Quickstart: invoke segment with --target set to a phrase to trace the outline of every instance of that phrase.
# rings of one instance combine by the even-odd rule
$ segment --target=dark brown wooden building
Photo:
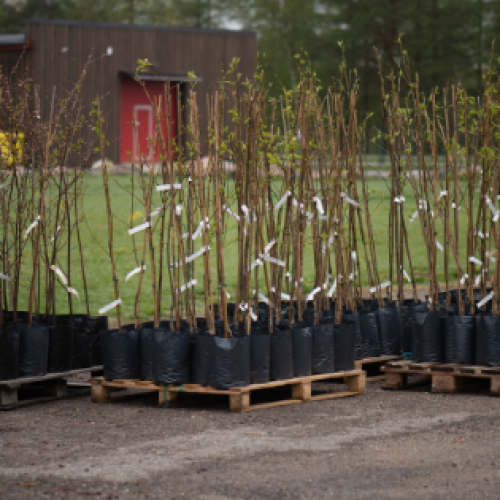
[[[110,142],[106,156],[116,163],[129,161],[126,151],[130,151],[133,156],[147,136],[152,123],[152,111],[138,83],[133,79],[139,59],[146,59],[153,64],[152,73],[143,76],[149,92],[156,96],[164,92],[164,81],[171,81],[173,86],[186,81],[188,72],[194,72],[198,79],[196,86],[200,110],[206,110],[206,94],[215,89],[223,71],[227,71],[234,57],[240,58],[239,72],[243,74],[243,78],[250,78],[254,74],[257,45],[256,32],[246,31],[215,30],[69,21],[39,20],[27,20],[25,35],[0,35],[0,62],[4,73],[12,69],[25,47],[25,55],[19,66],[20,70],[27,68],[30,76],[45,93],[51,93],[54,86],[61,97],[77,82],[90,54],[92,59],[83,87],[83,102],[90,103],[98,96],[103,96],[103,110],[106,122],[106,135]],[[133,116],[140,122],[139,144],[135,144],[131,123]],[[41,118],[46,118],[49,100],[45,98]],[[181,83],[181,94],[185,99],[188,83]]]

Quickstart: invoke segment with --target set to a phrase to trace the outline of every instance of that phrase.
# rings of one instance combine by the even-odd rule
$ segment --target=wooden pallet
[[[385,389],[392,389],[396,390],[408,387],[408,374],[415,374],[426,375],[431,378],[432,384],[432,392],[439,393],[453,393],[462,392],[465,387],[465,382],[467,378],[478,379],[490,379],[490,396],[500,396],[500,367],[490,367],[484,366],[429,362],[425,363],[417,363],[410,361],[399,361],[397,362],[388,362],[382,369],[386,375],[386,382]]]
[[[378,368],[378,375],[367,376],[367,382],[371,382],[382,381],[386,379],[386,375],[382,372],[381,368],[388,362],[401,360],[405,357],[398,355],[392,355],[388,356],[384,356],[369,358],[354,361],[354,368],[360,370],[365,370],[370,366],[374,366]]]
[[[123,380],[107,381],[102,378],[91,379],[92,387],[92,401],[99,403],[112,401],[111,394],[113,390],[122,389],[139,389],[147,391],[158,391],[160,407],[165,404],[169,406],[182,406],[185,402],[178,399],[180,393],[188,393],[200,395],[220,395],[229,396],[229,405],[232,412],[245,412],[291,404],[296,404],[309,401],[316,401],[365,394],[366,374],[361,370],[353,370],[351,371],[316,375],[260,384],[253,384],[243,387],[236,387],[226,390],[220,390],[196,384],[172,384],[164,386],[138,380]],[[292,397],[288,399],[282,399],[267,403],[251,404],[251,393],[286,386],[291,386]],[[312,395],[312,383],[327,381],[333,379],[342,379],[347,386],[347,391],[341,392],[332,392]],[[191,400],[186,404],[193,404]]]
[[[43,376],[31,377],[25,377],[14,379],[0,381],[0,410],[9,410],[28,405],[40,403],[73,396],[74,395],[84,395],[85,393],[81,391],[77,393],[68,390],[68,386],[75,387],[88,386],[88,384],[78,382],[72,383],[68,380],[74,375],[88,372],[95,373],[102,372],[103,366],[95,366],[87,368],[58,373],[50,373]],[[34,396],[24,400],[19,397],[20,390],[33,388]],[[41,391],[34,390],[41,385]]]

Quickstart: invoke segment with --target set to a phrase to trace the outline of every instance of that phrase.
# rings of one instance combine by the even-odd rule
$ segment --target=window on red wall
[[[170,83],[170,119],[166,111],[167,98],[166,93],[166,82],[150,81],[144,82],[150,99],[140,84],[131,78],[123,77],[121,84],[120,143],[120,162],[127,163],[132,161],[136,162],[146,157],[147,161],[160,161],[162,154],[160,141],[152,141],[156,136],[157,132],[155,128],[155,111],[161,104],[161,119],[163,136],[167,145],[167,134],[170,129],[170,139],[175,139],[177,132],[176,84]],[[156,143],[158,144],[155,151],[152,145]],[[168,118],[170,122],[170,127],[166,127]]]

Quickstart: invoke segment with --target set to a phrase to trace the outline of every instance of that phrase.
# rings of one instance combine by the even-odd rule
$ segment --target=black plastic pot
[[[207,331],[201,331],[195,335],[194,348],[194,353],[192,369],[192,381],[194,384],[209,385],[211,347],[212,343],[211,336]]]
[[[473,364],[475,360],[475,316],[460,316],[450,315],[445,318],[444,347],[444,359],[446,363],[462,363]]]
[[[150,327],[143,324],[139,331],[139,364],[140,380],[151,381],[153,380],[153,354],[154,350],[153,345],[153,333],[154,329],[152,325]]]
[[[19,334],[16,325],[4,322],[0,331],[0,380],[9,380],[19,378]]]
[[[348,371],[354,369],[356,342],[356,328],[357,314],[344,314],[341,319],[341,323],[334,326],[334,362],[336,371]]]
[[[72,335],[71,326],[55,325],[48,326],[49,332],[48,369],[48,373],[58,373],[71,370]]]
[[[444,333],[443,323],[444,317],[438,312],[431,312],[422,308],[413,307],[413,312],[412,356],[412,360],[419,362],[442,362],[444,359],[443,341]]]
[[[407,353],[411,352],[412,348],[412,341],[413,319],[413,314],[412,310],[414,305],[415,305],[413,301],[404,301],[402,306],[400,306],[398,311],[399,313],[400,329],[401,333],[402,351]]]
[[[98,366],[102,365],[101,335],[101,332],[108,330],[108,316],[98,316],[94,317],[87,317],[87,325],[89,330],[90,360],[91,366]]]
[[[58,316],[58,324],[64,325],[69,324],[71,328],[72,339],[71,346],[71,369],[80,369],[87,368],[91,365],[90,346],[90,333],[87,324],[87,315],[74,315],[71,318]]]
[[[270,334],[271,340],[271,380],[284,380],[293,378],[294,374],[293,363],[293,349],[292,334],[291,330],[277,330]]]
[[[250,384],[250,336],[246,336],[226,338],[217,336],[210,336],[212,346],[211,347],[210,384],[213,388],[224,390],[233,387],[241,387]]]
[[[335,371],[334,360],[334,328],[333,324],[324,324],[313,327],[312,332],[312,364],[311,368],[313,374],[331,373]]]
[[[381,356],[398,355],[402,353],[400,324],[398,311],[394,303],[378,309],[378,323],[380,343],[380,350]]]
[[[186,383],[191,383],[190,350],[190,331],[172,332],[163,328],[155,328],[153,334],[153,380],[155,384]]]
[[[33,323],[31,328],[28,327],[28,323],[18,322],[17,327],[19,334],[19,377],[34,377],[46,375],[47,371],[48,357],[49,335],[48,327],[37,323]]]
[[[252,331],[250,338],[250,382],[253,384],[269,382],[270,378],[271,339],[269,334],[266,330],[260,331]]]
[[[362,337],[362,354],[364,358],[380,357],[381,355],[380,342],[377,315],[377,309],[367,309],[360,310],[359,319]]]
[[[125,326],[120,334],[117,329],[101,332],[101,343],[104,378],[109,381],[117,379],[136,379],[140,377],[139,366],[139,334],[138,330],[132,327],[127,328]]]
[[[356,316],[356,346],[355,359],[360,360],[364,358],[363,345],[363,339],[361,325],[359,312]]]
[[[311,376],[312,348],[312,327],[301,327],[292,329],[292,345],[293,361],[294,377]]]
[[[485,314],[478,314],[476,317],[476,353],[475,364],[479,365],[496,366],[500,366],[500,316],[492,315],[487,313]]]

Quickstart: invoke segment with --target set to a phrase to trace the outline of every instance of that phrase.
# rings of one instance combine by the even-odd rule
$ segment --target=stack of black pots
[[[314,325],[314,312],[311,307],[305,312],[302,323],[295,322],[292,330],[288,326],[288,309],[284,307],[280,318],[276,319],[273,333],[269,333],[269,310],[263,304],[259,309],[259,322],[251,323],[251,335],[247,335],[243,324],[230,326],[230,331],[225,333],[223,321],[216,321],[214,336],[207,331],[205,318],[197,319],[196,333],[191,333],[188,323],[182,323],[180,328],[170,328],[169,322],[161,322],[158,329],[151,323],[143,323],[140,328],[124,325],[121,332],[114,330],[103,332],[101,340],[104,370],[106,380],[127,379],[152,380],[155,384],[192,383],[210,386],[219,389],[264,383],[274,380],[284,380],[307,375],[350,370],[354,368],[357,335],[359,323],[357,314],[343,314],[341,324],[334,324],[334,310],[324,313],[319,325]]]
[[[25,312],[17,312],[17,322],[14,322],[14,315],[10,312],[3,312],[3,325],[0,330],[0,380],[9,380],[25,377],[37,377],[52,373],[58,373],[102,365],[100,338],[101,331],[108,331],[108,317],[89,317],[85,315],[55,316],[55,325],[52,317],[39,317],[38,320],[33,316],[31,328],[29,326],[29,315]]]

